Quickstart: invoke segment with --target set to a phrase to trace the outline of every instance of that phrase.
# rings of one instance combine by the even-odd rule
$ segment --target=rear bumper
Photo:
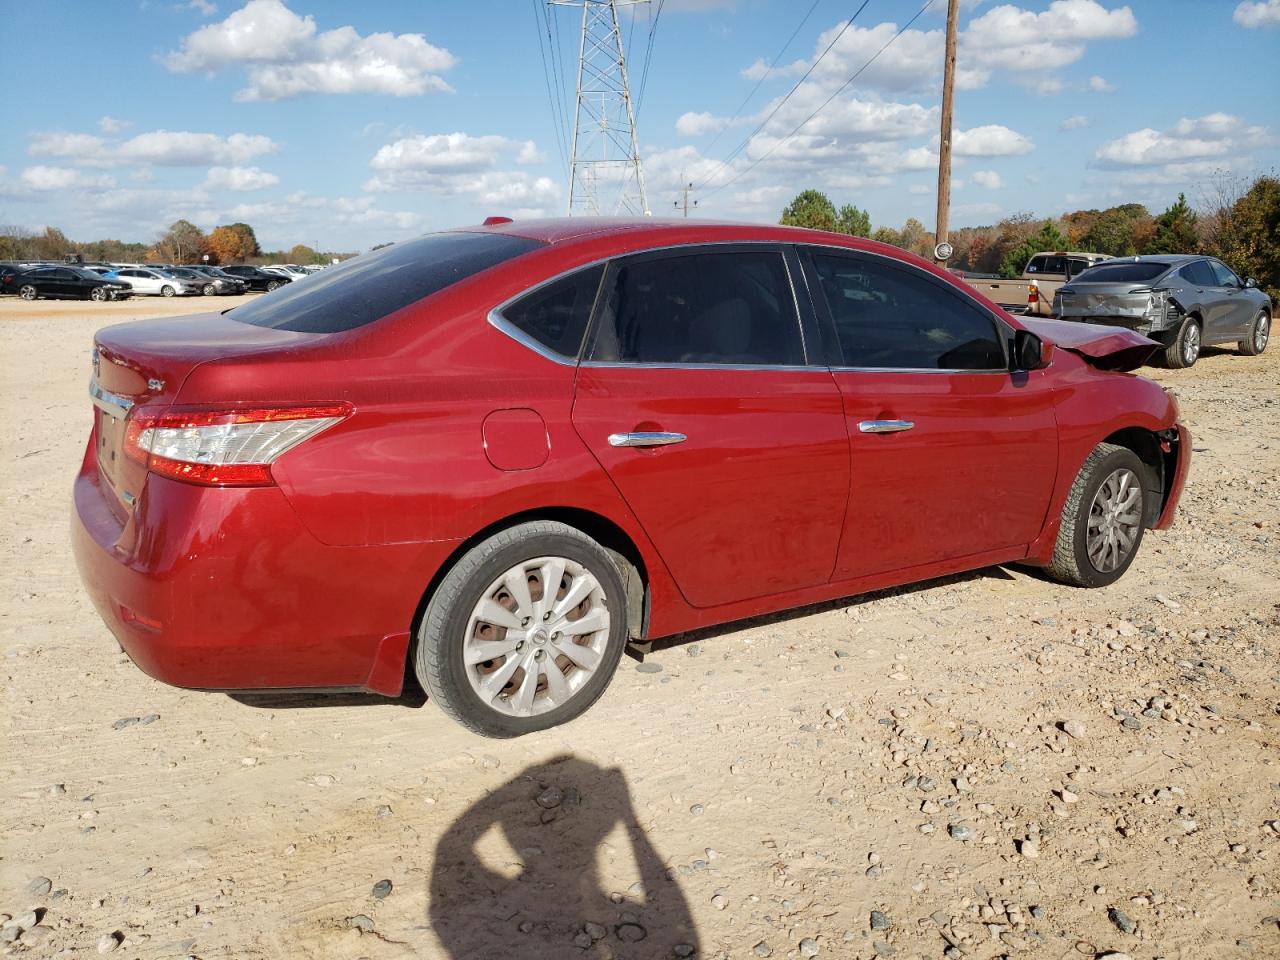
[[[81,579],[99,614],[134,663],[149,676],[176,686],[209,690],[245,690],[352,687],[392,696],[400,694],[409,634],[425,586],[456,545],[452,541],[337,548],[319,543],[304,529],[279,488],[205,488],[149,475],[130,518],[123,526],[108,506],[91,447],[74,487],[73,548]]]

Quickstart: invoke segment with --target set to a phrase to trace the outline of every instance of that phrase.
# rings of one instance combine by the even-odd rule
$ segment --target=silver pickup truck
[[[959,273],[960,278],[1010,313],[1040,316],[1052,316],[1051,306],[1055,293],[1061,285],[1087,268],[1111,258],[1102,254],[1078,252],[1038,252],[1030,258],[1020,278],[1012,279],[988,278]]]

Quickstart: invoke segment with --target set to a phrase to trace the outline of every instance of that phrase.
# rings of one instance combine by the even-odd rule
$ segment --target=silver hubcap
[[[1200,333],[1198,325],[1193,323],[1189,325],[1184,336],[1183,355],[1184,362],[1189,365],[1197,359],[1200,348]]]
[[[472,689],[488,707],[507,715],[532,717],[565,704],[582,689],[600,666],[609,638],[610,617],[603,587],[584,566],[564,557],[539,557],[514,566],[488,586],[470,615],[463,646],[464,666]]]
[[[1139,480],[1131,470],[1123,467],[1109,475],[1094,497],[1088,518],[1087,548],[1090,561],[1099,573],[1109,573],[1115,570],[1130,556],[1137,541],[1141,523],[1142,497]]]
[[[1266,347],[1269,337],[1269,332],[1270,318],[1264,313],[1259,315],[1255,325],[1254,338],[1254,347],[1256,352],[1262,352]]]

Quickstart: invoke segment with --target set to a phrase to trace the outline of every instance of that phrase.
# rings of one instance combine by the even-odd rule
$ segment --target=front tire
[[[1143,482],[1146,468],[1132,450],[1104,442],[1094,449],[1077,475],[1064,506],[1052,560],[1046,569],[1051,577],[1065,584],[1082,587],[1103,587],[1115,582],[1125,573],[1136,555],[1143,537],[1146,513],[1146,494]]]
[[[165,297],[171,297],[175,296],[176,292],[174,288],[170,285],[166,285],[162,287],[161,293]]]
[[[483,737],[511,738],[562,724],[582,714],[604,693],[615,671],[627,639],[626,593],[618,567],[605,549],[576,528],[552,521],[532,521],[502,531],[469,550],[444,577],[429,602],[417,635],[416,674],[430,697],[452,718]]]
[[[1165,366],[1176,369],[1193,367],[1201,352],[1202,338],[1199,319],[1193,316],[1186,316],[1164,351]]]
[[[216,294],[216,290],[215,285],[210,283],[203,286],[202,291],[204,296],[212,296]]]
[[[1247,356],[1257,356],[1264,352],[1269,341],[1270,317],[1268,312],[1264,309],[1259,311],[1251,326],[1249,336],[1238,344],[1238,349],[1241,354]]]
[[[102,302],[108,300],[108,294],[106,288],[100,287],[95,287],[91,289],[90,298],[94,301]]]

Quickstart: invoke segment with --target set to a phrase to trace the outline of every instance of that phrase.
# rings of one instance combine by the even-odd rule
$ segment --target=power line
[[[665,0],[657,0],[657,8],[652,17],[649,29],[644,62],[639,86],[635,112],[638,117],[644,101],[648,75],[654,47],[657,28],[663,11]]]
[[[538,44],[544,75],[544,82],[549,100],[557,147],[562,163],[568,165],[568,156],[563,137],[563,125],[560,119],[562,105],[557,99],[552,89],[551,75],[547,59],[547,47],[550,47],[550,30],[548,21],[547,27],[548,43],[546,48],[543,44],[543,18],[546,14],[541,9],[543,0],[533,0],[536,27],[538,35]]]
[[[705,180],[709,181],[732,161],[768,123],[794,94],[807,79],[871,1],[864,0],[861,4],[806,72],[758,125],[720,163]]]
[[[928,1],[871,57],[815,110],[784,137],[779,140],[767,151],[730,180],[710,191],[706,196],[712,196],[736,182],[752,170],[798,132],[846,89],[918,19],[933,4],[934,0]]]
[[[741,103],[730,118],[715,136],[705,149],[708,154],[724,133],[740,115],[742,111],[771,74],[798,34],[808,21],[822,0],[814,0],[802,19],[782,47],[772,59],[767,69]]]

